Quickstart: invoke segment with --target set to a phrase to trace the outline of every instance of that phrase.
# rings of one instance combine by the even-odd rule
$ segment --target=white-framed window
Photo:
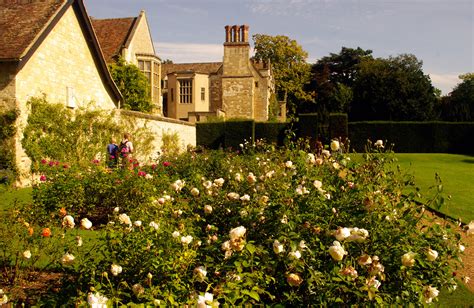
[[[159,105],[161,96],[160,91],[160,64],[156,58],[148,56],[143,55],[137,59],[137,63],[140,70],[146,76],[149,81],[150,85],[150,93],[151,99],[153,104]]]

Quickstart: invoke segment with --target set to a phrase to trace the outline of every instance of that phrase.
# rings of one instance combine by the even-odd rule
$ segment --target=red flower
[[[46,164],[47,162],[47,160],[46,159],[42,159],[41,162],[41,164]]]
[[[146,176],[146,172],[142,171],[139,171],[138,174],[138,176],[144,176],[142,177]]]
[[[152,164],[151,167],[154,171],[155,170],[157,166],[156,164]]]
[[[50,228],[43,228],[42,232],[42,236],[45,237],[49,237],[51,236],[51,232]]]
[[[164,163],[163,161],[163,166],[166,167],[170,166],[172,164],[170,162],[166,161]]]
[[[69,167],[69,165],[68,164],[64,164],[63,167],[64,169],[68,169]]]
[[[54,166],[55,164],[55,162],[54,161],[50,161],[49,164],[49,166]]]
[[[40,181],[45,182],[47,178],[46,177],[45,175],[41,175],[40,177]]]
[[[96,159],[95,158],[92,162],[95,164],[99,164],[100,162],[100,160]]]

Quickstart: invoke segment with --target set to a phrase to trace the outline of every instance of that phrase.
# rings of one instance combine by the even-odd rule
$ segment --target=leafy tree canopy
[[[263,61],[270,60],[274,76],[276,91],[280,97],[287,96],[288,108],[294,112],[295,106],[299,101],[310,99],[310,97],[304,90],[304,85],[308,83],[310,79],[310,66],[306,61],[308,54],[296,41],[286,36],[281,35],[273,36],[261,34],[256,34],[253,36],[255,52],[254,59]]]
[[[152,106],[150,92],[150,86],[147,77],[140,71],[138,67],[132,64],[127,64],[123,59],[119,59],[117,63],[110,65],[111,76],[118,87],[124,99],[123,109],[145,112],[149,112],[152,110]]]
[[[435,88],[432,85],[429,76],[424,74],[422,68],[422,61],[418,60],[414,55],[408,54],[402,54],[395,57],[390,57],[387,59],[380,58],[374,59],[370,58],[366,58],[359,64],[357,73],[354,81],[353,91],[354,97],[349,117],[353,120],[415,120],[420,121],[433,119],[435,114],[434,110],[436,102]]]
[[[448,96],[443,97],[442,104],[442,119],[449,121],[474,121],[474,73],[468,73],[458,76],[463,81],[458,84]]]

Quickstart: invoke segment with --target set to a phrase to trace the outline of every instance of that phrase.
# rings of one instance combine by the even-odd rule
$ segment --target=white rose
[[[122,268],[121,266],[114,263],[114,264],[111,265],[111,272],[113,276],[117,276],[122,272]]]
[[[204,208],[204,213],[207,214],[211,214],[213,210],[212,206],[210,205],[205,205]]]
[[[333,246],[330,246],[329,251],[329,253],[334,260],[337,261],[341,261],[343,258],[347,253],[338,241],[334,241],[333,244]]]
[[[108,298],[102,295],[98,292],[94,293],[89,293],[87,299],[89,305],[94,308],[107,308],[107,304]]]
[[[193,239],[194,238],[190,235],[186,236],[182,236],[181,238],[181,242],[183,245],[187,245],[191,243]]]
[[[367,230],[365,229],[354,228],[350,228],[350,236],[345,240],[349,241],[353,241],[358,242],[360,243],[365,241],[369,234]]]
[[[466,226],[465,227],[467,236],[469,236],[473,234],[474,234],[474,221],[470,221],[470,223]]]
[[[61,260],[62,264],[65,265],[70,265],[74,262],[75,258],[72,254],[67,253],[65,254],[64,254]]]
[[[200,267],[196,267],[193,272],[194,272],[194,275],[199,279],[197,280],[203,281],[207,275],[207,270],[202,266],[198,266]]]
[[[335,231],[334,235],[335,237],[338,241],[342,241],[349,237],[351,234],[351,232],[349,228],[339,228]]]
[[[198,189],[194,187],[191,191],[191,194],[195,197],[199,196],[200,193]]]
[[[331,140],[330,147],[332,151],[338,151],[340,149],[340,145],[339,141],[335,140],[333,140],[332,142]]]
[[[130,218],[127,214],[123,213],[119,215],[119,221],[123,224],[131,225],[132,223]]]
[[[285,167],[288,168],[292,168],[293,166],[293,162],[291,161],[286,161],[285,163]]]
[[[426,256],[428,261],[432,261],[436,260],[436,259],[438,256],[438,252],[434,250],[433,251],[430,247],[430,249],[428,249]]]
[[[213,302],[213,294],[211,293],[206,292],[204,296],[199,295],[198,297],[197,306],[199,308],[204,308],[211,307]]]
[[[295,259],[300,259],[301,257],[301,252],[297,250],[293,252],[291,252],[289,253],[289,257]]]
[[[115,207],[113,211],[115,212],[113,213],[117,213],[121,210],[120,209],[119,207]]]
[[[404,266],[411,267],[415,264],[415,259],[416,253],[412,252],[407,252],[409,253],[405,253],[401,258],[402,263]]]
[[[240,182],[242,181],[242,175],[240,173],[236,173],[234,177],[235,181]]]
[[[150,174],[146,174],[145,177],[145,179],[151,179],[154,177]]]
[[[310,153],[308,153],[307,157],[306,162],[310,164],[314,164],[316,163],[316,159],[314,154]]]
[[[257,180],[255,175],[251,172],[250,172],[247,177],[247,182],[251,184],[255,183]]]
[[[273,244],[273,251],[277,254],[282,253],[284,250],[284,245],[277,240],[275,240]]]
[[[206,189],[210,189],[212,186],[212,182],[208,180],[204,182],[203,181],[203,185]]]
[[[319,190],[321,190],[322,186],[322,182],[318,180],[316,180],[313,182],[313,186]]]
[[[464,252],[465,248],[465,246],[461,244],[459,244],[459,248],[460,252]]]
[[[434,298],[436,298],[439,294],[439,290],[437,290],[437,288],[430,286],[425,286],[423,290],[423,296],[425,300],[425,303],[431,303]]]
[[[27,259],[30,259],[32,255],[30,251],[31,250],[27,250],[23,252],[23,257]]]
[[[384,147],[383,142],[382,140],[378,140],[373,144],[377,147],[383,148]]]
[[[86,229],[90,229],[92,227],[92,223],[89,219],[88,221],[88,218],[84,218],[81,220],[81,224],[82,228]]]
[[[300,244],[298,245],[301,250],[302,248],[302,250],[307,248],[307,246],[304,240],[302,240],[298,243]]]
[[[159,224],[153,221],[152,220],[149,224],[149,226],[156,230],[160,229],[159,228]]]
[[[227,194],[227,197],[231,200],[238,200],[240,198],[239,194],[234,192],[231,192]]]
[[[222,245],[221,247],[223,251],[224,249],[225,251],[230,250],[232,249],[230,243],[230,241],[225,241]]]
[[[245,235],[246,231],[246,228],[242,226],[240,226],[235,228],[234,228],[230,230],[229,234],[231,239],[237,239],[241,238]]]
[[[331,156],[331,153],[327,150],[322,150],[322,152],[321,152],[323,156],[325,156],[327,158]]]
[[[63,218],[62,225],[63,227],[72,228],[74,228],[75,224],[74,219],[71,215],[67,215]]]
[[[240,199],[241,201],[246,202],[250,201],[250,196],[247,194],[243,195]]]
[[[1,288],[0,290],[0,306],[2,305],[6,305],[8,302],[8,297]]]
[[[144,294],[145,290],[143,286],[141,284],[137,283],[132,286],[132,290],[136,297],[137,296]]]
[[[140,220],[136,221],[132,224],[136,227],[141,227],[142,225],[142,221],[138,221]]]
[[[179,231],[175,231],[172,233],[172,237],[175,238],[179,237],[180,236],[180,232]]]
[[[215,183],[218,187],[222,187],[225,181],[223,178],[219,178],[214,180],[214,185]]]

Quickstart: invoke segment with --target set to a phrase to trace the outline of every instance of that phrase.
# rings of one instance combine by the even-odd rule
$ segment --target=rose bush
[[[451,274],[460,261],[460,237],[457,230],[449,224],[437,224],[424,215],[424,209],[415,202],[416,192],[404,194],[412,180],[394,168],[390,150],[380,146],[370,149],[358,162],[334,145],[320,155],[308,151],[304,144],[280,149],[260,143],[243,145],[240,152],[189,152],[173,157],[163,157],[155,164],[147,166],[134,165],[134,170],[108,170],[97,161],[89,169],[61,168],[61,164],[45,162],[40,168],[46,178],[34,187],[35,212],[41,213],[37,222],[53,221],[67,236],[78,228],[100,228],[94,253],[66,248],[57,261],[68,276],[75,278],[67,286],[69,302],[78,304],[99,299],[117,304],[144,303],[152,305],[199,304],[205,305],[230,304],[334,305],[339,303],[367,305],[380,305],[433,302],[442,288],[453,289],[457,285]],[[75,224],[61,214],[62,207],[74,218]]]

